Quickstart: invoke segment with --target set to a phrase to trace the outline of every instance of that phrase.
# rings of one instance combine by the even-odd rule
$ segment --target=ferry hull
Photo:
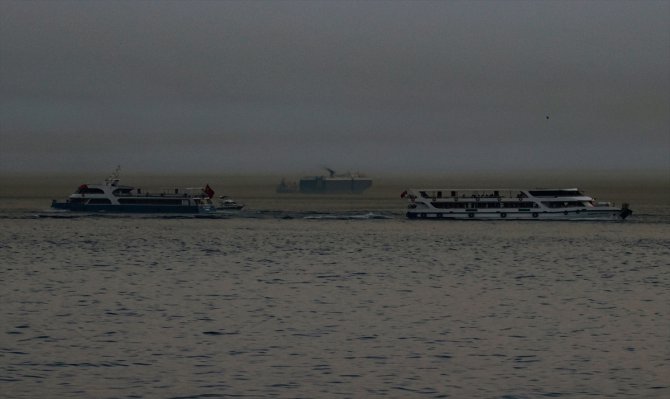
[[[66,210],[75,212],[108,213],[158,213],[179,214],[210,213],[216,210],[212,207],[193,206],[177,205],[103,205],[99,204],[93,205],[80,204],[64,202],[58,202],[54,201],[51,208],[62,210]]]
[[[546,211],[528,212],[458,212],[412,211],[408,211],[406,215],[409,219],[464,220],[564,220],[568,221],[581,220],[621,220],[625,219],[621,210],[614,209],[612,210],[579,210],[555,212]]]

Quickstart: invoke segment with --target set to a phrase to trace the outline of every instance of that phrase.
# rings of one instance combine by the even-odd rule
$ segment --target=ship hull
[[[184,214],[207,213],[214,211],[208,207],[186,205],[102,205],[98,204],[92,205],[63,202],[52,202],[52,209],[74,211],[72,212],[111,213],[151,213]]]
[[[475,211],[468,212],[450,211],[444,212],[436,211],[408,211],[406,214],[407,218],[412,219],[461,220],[564,220],[568,221],[581,220],[622,220],[621,210],[616,209],[610,210],[575,210],[555,212],[547,211],[512,211],[508,212],[500,211],[491,212]]]

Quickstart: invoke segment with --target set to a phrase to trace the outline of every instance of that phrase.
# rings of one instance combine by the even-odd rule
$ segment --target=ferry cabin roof
[[[582,193],[577,188],[563,189],[532,189],[528,190],[520,189],[510,189],[506,188],[504,189],[414,189],[408,190],[414,193],[418,193],[422,198],[460,198],[517,198],[530,196],[535,197],[553,198],[564,197],[580,197],[591,199]]]

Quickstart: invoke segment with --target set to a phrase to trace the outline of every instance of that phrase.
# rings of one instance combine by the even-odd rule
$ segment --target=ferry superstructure
[[[408,198],[409,202],[406,216],[411,219],[455,219],[470,220],[474,219],[499,220],[624,220],[633,213],[625,203],[620,208],[609,202],[598,202],[575,187],[565,189],[408,189],[401,194],[401,198]]]
[[[208,185],[204,188],[192,189],[171,189],[156,193],[145,192],[138,188],[119,184],[118,170],[101,184],[82,184],[64,201],[53,200],[51,207],[55,209],[83,212],[147,213],[204,213],[215,212],[215,207],[211,199],[215,192]]]

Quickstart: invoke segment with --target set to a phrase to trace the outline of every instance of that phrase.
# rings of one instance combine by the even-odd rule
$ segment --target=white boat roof
[[[579,191],[579,188],[411,188],[407,190],[420,191]]]

